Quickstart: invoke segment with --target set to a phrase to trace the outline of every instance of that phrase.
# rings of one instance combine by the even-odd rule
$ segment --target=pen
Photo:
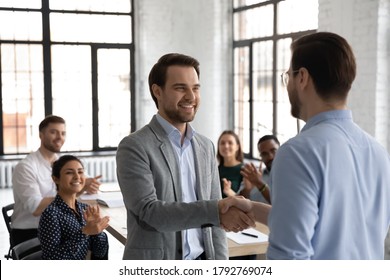
[[[244,235],[249,236],[254,238],[258,238],[258,236],[256,235],[244,232],[240,232]]]

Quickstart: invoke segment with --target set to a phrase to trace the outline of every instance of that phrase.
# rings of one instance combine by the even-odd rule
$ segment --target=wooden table
[[[110,218],[110,222],[108,227],[106,230],[112,235],[120,242],[124,245],[125,245],[127,238],[126,210],[125,207],[111,208],[99,205],[100,207],[101,212],[102,216],[109,216]]]
[[[268,246],[268,242],[264,242],[253,244],[239,244],[235,242],[228,238],[228,244],[229,256],[231,257],[249,255],[265,255]],[[269,230],[267,226],[263,224],[257,223],[256,224],[256,229],[261,232],[268,235],[269,234]]]

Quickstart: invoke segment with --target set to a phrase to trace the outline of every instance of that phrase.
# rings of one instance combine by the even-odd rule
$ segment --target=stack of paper
[[[253,228],[250,228],[243,231],[235,233],[233,232],[227,232],[227,237],[235,242],[239,244],[260,243],[269,241],[268,240],[268,236],[265,234]]]

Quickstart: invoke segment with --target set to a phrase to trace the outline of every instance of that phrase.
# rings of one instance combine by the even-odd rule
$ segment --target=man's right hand
[[[88,193],[89,194],[94,194],[98,193],[101,182],[98,180],[102,178],[102,175],[99,175],[94,177],[88,178],[86,178],[85,183],[85,185],[82,191],[84,192],[84,191]]]
[[[252,205],[250,201],[240,196],[235,196],[233,197],[229,197],[219,201],[218,205],[219,209],[220,221],[221,227],[228,231],[238,232],[250,227],[255,227],[255,220],[254,215],[252,212]]]

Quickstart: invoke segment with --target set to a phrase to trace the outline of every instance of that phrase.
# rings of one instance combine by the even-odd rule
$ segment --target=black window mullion
[[[249,117],[249,154],[253,157],[253,134],[254,129],[253,112],[254,109],[253,98],[254,91],[253,86],[253,58],[253,43],[251,43],[249,47],[249,59],[250,57],[249,66]]]
[[[53,110],[52,97],[52,79],[51,56],[51,50],[50,27],[50,17],[49,0],[42,0],[42,27],[43,35],[42,33],[43,43],[43,54],[44,88],[44,104],[45,116],[51,114]]]
[[[93,131],[92,136],[93,134],[93,150],[96,150],[95,151],[99,149],[99,141],[98,108],[98,74],[97,69],[98,65],[97,58],[97,50],[98,48],[92,44],[91,49],[91,60],[92,82],[92,126]]]
[[[277,27],[278,17],[278,11],[277,7],[278,7],[277,3],[274,3],[274,11],[273,32],[273,66],[272,73],[273,71],[272,80],[272,85],[273,107],[273,129],[272,131],[274,135],[277,135],[278,131],[278,127],[277,126],[278,122],[277,99],[277,58],[278,60],[277,53],[277,37],[276,37],[278,33]]]
[[[131,100],[128,102],[131,102],[130,106],[131,110],[130,122],[131,126],[130,127],[130,131],[132,132],[136,131],[137,128],[136,123],[136,96],[135,91],[136,93],[135,84],[135,75],[136,77],[135,70],[135,46],[134,42],[135,34],[134,13],[133,15],[134,4],[134,0],[131,0],[132,14],[131,18],[131,22],[132,42],[130,48],[130,92],[130,96]]]

